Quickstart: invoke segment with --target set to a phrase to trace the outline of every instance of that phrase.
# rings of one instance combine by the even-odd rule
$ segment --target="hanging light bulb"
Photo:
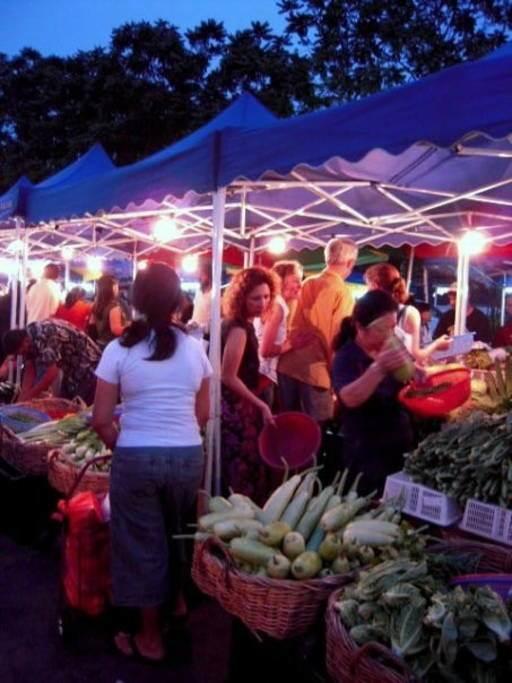
[[[66,245],[61,250],[61,254],[62,258],[66,261],[70,261],[72,260],[74,255],[74,250],[72,246]]]
[[[39,259],[29,261],[28,265],[31,274],[33,278],[39,279],[42,277],[44,270],[45,262]]]
[[[163,243],[168,242],[179,237],[181,232],[177,225],[175,220],[167,216],[163,216],[157,220],[152,229],[153,236],[156,241]]]
[[[92,255],[87,257],[86,263],[89,274],[94,276],[101,275],[103,266],[103,262],[101,257]]]
[[[188,274],[191,274],[196,272],[198,268],[198,263],[199,263],[197,254],[188,254],[183,257],[181,264],[183,271]]]
[[[459,248],[464,255],[469,256],[476,255],[485,250],[488,240],[486,236],[481,232],[473,230],[466,232],[459,240]]]
[[[142,260],[137,262],[137,270],[140,271],[146,270],[148,266],[148,262],[146,260]]]
[[[285,253],[287,249],[287,241],[284,237],[280,236],[274,236],[269,242],[267,246],[268,251],[273,254],[278,255]]]
[[[23,251],[24,245],[24,244],[23,240],[19,239],[15,239],[8,245],[7,250],[12,254],[19,254]]]

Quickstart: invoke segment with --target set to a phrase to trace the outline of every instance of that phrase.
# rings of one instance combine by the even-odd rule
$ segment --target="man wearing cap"
[[[467,307],[466,326],[467,332],[474,332],[474,341],[478,341],[490,343],[492,337],[490,324],[488,319],[484,313],[472,305],[471,292]],[[449,288],[448,295],[451,309],[442,314],[440,318],[434,333],[434,340],[444,334],[453,334],[453,330],[455,322],[455,309],[457,290],[457,283],[452,283]]]

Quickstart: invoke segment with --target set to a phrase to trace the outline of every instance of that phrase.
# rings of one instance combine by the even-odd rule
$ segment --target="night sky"
[[[107,46],[112,29],[126,22],[148,21],[153,22],[161,18],[183,30],[194,27],[202,20],[213,18],[224,23],[229,32],[248,27],[251,21],[268,21],[277,32],[282,32],[284,22],[277,9],[277,0],[259,0],[250,4],[244,0],[1,0],[0,51],[12,56],[25,47],[34,48],[44,55],[56,54],[62,56],[73,54],[79,50],[89,50],[98,46]]]

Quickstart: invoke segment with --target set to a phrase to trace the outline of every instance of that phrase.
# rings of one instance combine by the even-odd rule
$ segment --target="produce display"
[[[202,540],[212,535],[225,544],[240,570],[273,578],[301,580],[346,573],[362,566],[405,555],[410,557],[422,552],[425,544],[424,536],[401,521],[400,516],[391,501],[370,510],[373,495],[362,497],[357,494],[358,476],[350,489],[344,493],[347,471],[343,473],[340,482],[336,479],[322,490],[314,470],[288,479],[270,496],[262,509],[246,497],[234,493],[227,499],[220,497],[211,498],[209,504],[210,512],[199,519],[199,531],[195,538]]]
[[[484,381],[486,391],[481,393],[474,394],[474,400],[479,408],[487,412],[501,414],[509,411],[512,407],[512,357],[508,355],[503,368],[500,362],[496,361],[494,365],[494,373],[489,372],[486,376]],[[476,388],[473,380],[472,385],[473,390]]]
[[[99,456],[110,455],[111,453],[93,429],[88,426],[88,418],[83,414],[76,414],[57,420],[40,424],[19,436],[24,443],[31,443],[44,441],[50,448],[60,448],[60,457],[62,461],[68,462],[77,467],[81,467],[88,461]],[[107,461],[91,465],[92,471],[109,471],[111,462]]]
[[[455,498],[463,507],[469,498],[508,507],[512,506],[512,424],[506,415],[490,415],[480,412],[474,412],[466,421],[450,423],[439,432],[430,434],[419,445],[416,450],[406,456],[404,469],[416,482],[437,490]]]
[[[464,355],[464,364],[467,368],[474,369],[487,370],[493,367],[493,361],[490,355],[487,350],[483,349],[473,349]]]
[[[343,624],[356,644],[361,646],[370,641],[376,641],[391,649],[394,654],[404,660],[420,681],[455,681],[496,682],[510,680],[509,650],[512,624],[502,599],[487,586],[472,588],[465,591],[460,587],[448,588],[447,571],[457,571],[456,567],[445,564],[443,556],[427,555],[420,561],[401,559],[385,562],[361,574],[357,582],[343,590],[342,598],[334,605]],[[467,564],[468,559],[460,558],[461,565]]]
[[[23,433],[20,437],[24,443],[30,443],[43,441],[51,447],[59,447],[68,442],[82,430],[87,427],[87,419],[84,415],[79,413],[60,419],[42,423]]]

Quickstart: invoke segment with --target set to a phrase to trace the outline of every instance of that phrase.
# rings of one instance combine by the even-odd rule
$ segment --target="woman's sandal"
[[[123,655],[127,657],[133,657],[139,660],[156,666],[164,664],[166,661],[166,654],[164,653],[158,657],[153,657],[141,652],[134,635],[123,632],[119,632],[114,637],[114,644],[118,651]]]

